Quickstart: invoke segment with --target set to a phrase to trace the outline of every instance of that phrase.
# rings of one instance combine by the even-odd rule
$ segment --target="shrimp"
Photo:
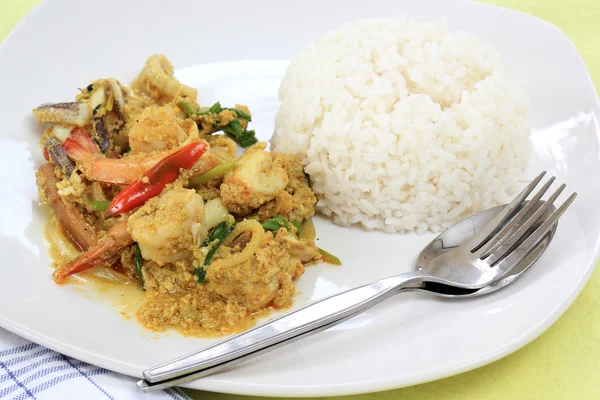
[[[272,155],[264,149],[266,144],[262,143],[254,146],[245,151],[239,158],[234,169],[225,175],[221,187],[221,198],[224,205],[234,214],[245,214],[274,199],[281,190],[285,189],[288,184],[289,179],[285,170],[281,166],[274,164]]]
[[[67,139],[63,145],[66,152],[69,157],[77,162],[80,168],[88,180],[117,184],[129,184],[136,180],[144,173],[165,157],[177,151],[181,147],[177,147],[167,151],[159,152],[148,154],[142,153],[120,158],[107,158],[101,154],[92,152],[75,142]],[[196,163],[192,168],[193,176],[200,175],[215,167],[219,163],[219,159],[214,155],[207,152]]]
[[[192,189],[176,188],[164,192],[160,195],[150,200],[131,215],[128,220],[127,229],[139,246],[144,259],[153,261],[160,265],[188,258],[192,255],[194,249],[199,247],[206,237],[208,232],[205,216],[205,209],[203,199]]]
[[[203,200],[194,190],[179,188],[169,190],[149,201],[130,216],[117,222],[97,244],[71,262],[55,270],[53,276],[56,283],[61,284],[70,275],[82,272],[91,268],[116,261],[119,251],[135,242],[139,245],[144,259],[151,260],[161,265],[190,257],[194,249],[206,238],[208,231],[205,221]]]
[[[125,247],[133,243],[133,239],[127,230],[127,219],[123,219],[114,225],[98,243],[98,244],[79,256],[74,260],[59,268],[53,273],[54,281],[58,284],[62,284],[67,277],[73,274],[79,273],[96,266],[116,260],[119,251]]]
[[[38,185],[41,189],[40,195],[51,208],[58,219],[59,223],[67,234],[71,242],[77,246],[80,250],[86,250],[97,243],[98,239],[94,228],[87,223],[81,211],[71,202],[60,197],[57,186],[58,180],[55,174],[55,164],[51,163],[45,163],[40,168],[37,175]]]

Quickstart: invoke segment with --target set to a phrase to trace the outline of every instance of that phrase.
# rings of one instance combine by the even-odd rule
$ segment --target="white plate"
[[[144,0],[103,0],[101,6],[77,0],[46,0],[19,25],[0,47],[0,172],[5,189],[0,197],[0,252],[3,256],[0,297],[0,325],[45,346],[112,370],[139,377],[143,369],[214,342],[165,333],[157,340],[132,321],[123,319],[114,308],[71,286],[54,286],[42,240],[43,214],[38,206],[34,170],[42,161],[38,144],[40,131],[29,110],[42,102],[68,100],[91,79],[108,76],[131,79],[150,53],[163,52],[176,64],[179,78],[199,88],[200,101],[206,104],[216,101],[248,103],[256,116],[256,126],[263,140],[272,132],[272,118],[277,107],[276,90],[286,64],[288,60],[303,44],[350,19],[404,14],[418,20],[437,21],[445,16],[452,27],[477,34],[494,45],[518,77],[530,81],[527,89],[532,101],[531,121],[535,146],[530,172],[546,169],[581,194],[564,217],[552,244],[534,269],[510,288],[488,297],[465,301],[445,301],[417,294],[404,294],[342,325],[228,371],[191,383],[191,388],[259,395],[307,396],[345,394],[389,389],[436,379],[484,365],[522,347],[548,328],[574,300],[593,270],[598,255],[600,187],[583,176],[600,177],[598,129],[599,102],[589,76],[574,46],[558,29],[538,19],[504,9],[466,2],[371,0],[367,1],[230,1],[225,9],[215,2]],[[392,274],[411,270],[418,251],[432,236],[390,235],[337,227],[324,220],[318,220],[319,244],[343,258],[343,268],[322,265],[309,268],[298,284],[300,292],[295,305]]]

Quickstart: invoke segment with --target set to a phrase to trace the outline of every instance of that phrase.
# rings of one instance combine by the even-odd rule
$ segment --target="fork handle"
[[[419,270],[387,278],[310,303],[297,310],[286,314],[233,337],[201,350],[167,363],[143,371],[144,379],[137,383],[144,391],[161,389],[197,379],[217,372],[228,367],[302,338],[332,327],[365,311],[396,293],[402,288],[423,280],[425,277]]]

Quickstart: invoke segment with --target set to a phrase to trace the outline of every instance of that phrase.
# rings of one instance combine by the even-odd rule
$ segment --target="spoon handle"
[[[421,272],[415,271],[383,279],[376,282],[342,292],[308,304],[296,310],[211,346],[170,362],[145,370],[143,374],[144,379],[137,383],[144,391],[161,389],[197,379],[217,372],[238,363],[299,339],[332,327],[363,312],[396,293],[402,288],[422,280],[424,276]]]

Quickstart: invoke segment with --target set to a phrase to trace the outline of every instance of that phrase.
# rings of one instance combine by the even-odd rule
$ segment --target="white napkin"
[[[0,328],[0,399],[25,400],[71,399],[100,400],[127,400],[131,399],[142,400],[161,400],[165,399],[184,400],[190,399],[184,392],[177,388],[145,394],[135,385],[136,379],[109,371],[63,355],[26,340]]]

